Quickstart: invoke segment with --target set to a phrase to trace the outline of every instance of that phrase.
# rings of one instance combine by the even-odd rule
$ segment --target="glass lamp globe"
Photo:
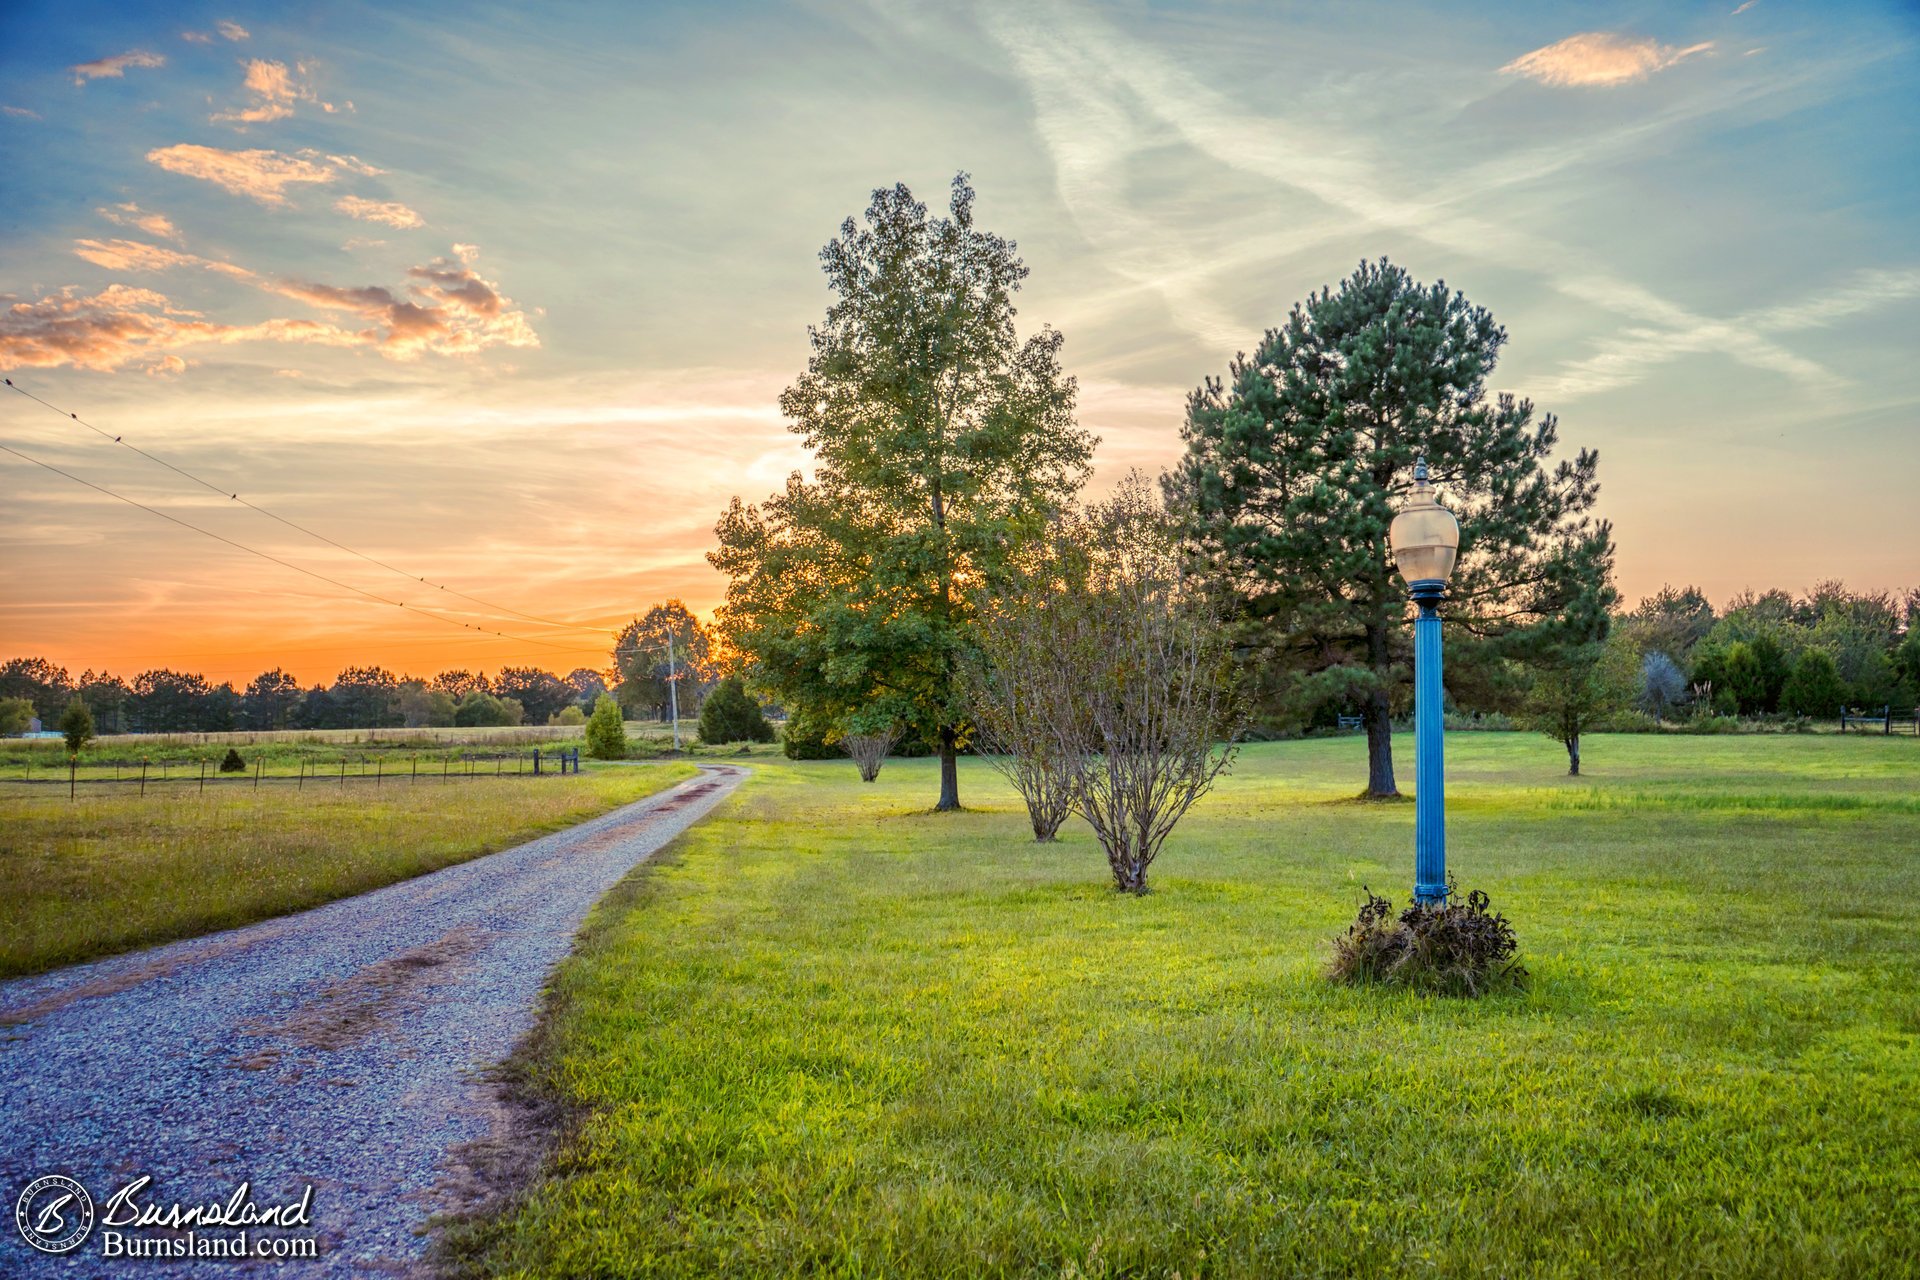
[[[1444,583],[1450,576],[1454,566],[1459,542],[1459,525],[1454,515],[1436,503],[1423,457],[1416,465],[1414,490],[1391,522],[1389,539],[1396,565],[1407,583],[1432,582]]]

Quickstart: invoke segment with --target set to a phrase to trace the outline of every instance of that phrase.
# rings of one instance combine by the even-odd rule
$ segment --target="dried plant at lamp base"
[[[1528,974],[1516,959],[1518,945],[1512,927],[1503,915],[1490,910],[1489,896],[1476,889],[1461,899],[1450,876],[1447,901],[1436,904],[1413,903],[1395,917],[1392,902],[1368,890],[1355,922],[1335,941],[1327,976],[1343,984],[1401,986],[1444,995],[1473,996],[1525,986]]]

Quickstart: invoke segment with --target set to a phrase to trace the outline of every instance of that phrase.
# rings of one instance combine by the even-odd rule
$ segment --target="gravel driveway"
[[[465,1172],[450,1148],[488,1138],[498,1119],[497,1092],[478,1075],[507,1055],[532,1024],[541,988],[592,904],[633,867],[714,808],[746,775],[734,766],[703,766],[703,776],[560,833],[354,898],[253,926],[0,985],[0,1191],[11,1214],[25,1187],[44,1174],[69,1174],[91,1194],[97,1223],[87,1240],[65,1256],[36,1253],[11,1224],[0,1247],[0,1275],[405,1275],[420,1266],[426,1216],[459,1195]],[[319,1259],[285,1262],[109,1256],[113,1247],[228,1249],[243,1232],[228,1226],[135,1230],[111,1225],[135,1206],[226,1205],[244,1180],[255,1208],[281,1208],[294,1224],[246,1228],[247,1248],[299,1249],[316,1240]],[[56,1188],[35,1194],[27,1214],[55,1233],[78,1212]],[[112,1195],[144,1174],[154,1180],[109,1212]]]

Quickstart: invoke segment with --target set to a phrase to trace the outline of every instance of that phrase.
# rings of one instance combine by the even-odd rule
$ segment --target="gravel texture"
[[[237,1275],[395,1276],[417,1273],[428,1245],[427,1217],[465,1196],[459,1147],[498,1139],[498,1091],[483,1077],[532,1026],[541,989],[592,904],[633,867],[707,813],[746,776],[741,768],[706,765],[700,777],[562,832],[364,895],[230,932],[0,984],[0,1187],[9,1219],[22,1188],[41,1174],[66,1173],[86,1186],[100,1215],[110,1194],[144,1173],[154,1181],[141,1200],[159,1205],[225,1202],[244,1179],[260,1206],[296,1199],[312,1184],[312,1226],[294,1231],[254,1228],[252,1239],[318,1235],[320,1259],[281,1262],[103,1257],[104,1223],[73,1254],[37,1254],[9,1224],[0,1248],[0,1275],[170,1276]],[[231,1229],[201,1229],[199,1237],[234,1237]],[[152,1229],[124,1234],[160,1240],[170,1233]]]

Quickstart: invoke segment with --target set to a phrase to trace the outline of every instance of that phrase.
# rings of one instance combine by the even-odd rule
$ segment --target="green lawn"
[[[1887,739],[1603,737],[1587,743],[1588,778],[1566,779],[1562,751],[1543,737],[1463,734],[1451,737],[1451,857],[1463,887],[1484,887],[1518,925],[1532,989],[1476,1003],[1329,986],[1320,976],[1327,940],[1350,919],[1365,883],[1404,899],[1412,862],[1412,806],[1352,804],[1365,770],[1358,737],[1256,747],[1174,834],[1143,900],[1117,896],[1082,825],[1055,848],[1029,844],[1013,797],[976,761],[963,766],[964,815],[933,815],[934,763],[895,761],[867,788],[848,763],[766,763],[730,803],[609,896],[559,976],[529,1077],[573,1110],[556,1164],[513,1213],[454,1232],[455,1258],[478,1273],[535,1277],[648,1275],[1019,1276],[1858,1276],[1920,1273],[1920,744]]]
[[[144,799],[127,784],[86,787],[71,801],[64,787],[0,786],[0,977],[19,975],[285,914],[445,867],[578,822],[695,775],[692,764],[598,766],[576,775],[453,781],[389,779],[382,788],[356,780],[348,787],[241,784],[152,788]]]

